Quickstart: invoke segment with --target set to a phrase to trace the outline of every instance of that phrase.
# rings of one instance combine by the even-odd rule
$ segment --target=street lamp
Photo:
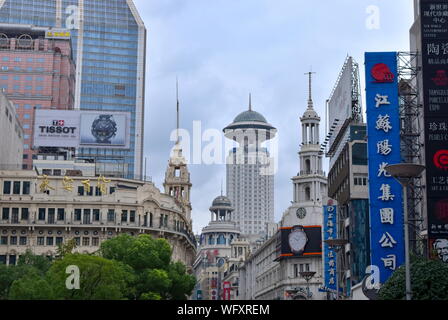
[[[401,163],[399,164],[389,165],[385,167],[386,172],[396,179],[403,187],[404,218],[405,263],[406,292],[406,300],[411,300],[412,298],[411,278],[410,271],[410,263],[409,240],[409,226],[408,217],[407,194],[407,188],[412,179],[419,176],[424,170],[425,166],[417,164],[405,163]]]
[[[313,278],[316,273],[317,272],[310,271],[307,271],[303,272],[299,272],[300,275],[306,280],[307,284],[307,298],[311,298],[312,295],[309,288],[309,281]]]
[[[325,240],[324,242],[331,247],[333,247],[336,252],[337,260],[337,264],[339,264],[339,252],[341,248],[345,246],[348,242],[347,240],[343,239],[328,239],[330,240]],[[336,300],[339,300],[339,273],[337,270],[336,283]],[[336,268],[338,269],[338,265]]]

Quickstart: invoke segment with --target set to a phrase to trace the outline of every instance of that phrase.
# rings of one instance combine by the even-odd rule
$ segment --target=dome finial
[[[312,93],[312,74],[314,74],[316,73],[311,71],[307,73],[304,74],[309,76],[309,93],[308,104],[308,108],[312,109],[313,108]]]
[[[249,93],[249,111],[252,111],[252,106],[251,97],[251,93]]]

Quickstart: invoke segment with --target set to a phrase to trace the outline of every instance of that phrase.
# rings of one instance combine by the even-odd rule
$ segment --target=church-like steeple
[[[314,202],[322,200],[322,184],[326,184],[322,166],[322,156],[320,153],[320,138],[319,134],[320,118],[314,108],[312,94],[312,78],[313,72],[309,72],[304,75],[308,75],[308,106],[300,120],[302,129],[302,142],[299,154],[300,170],[297,176],[293,178],[294,186],[294,202]]]
[[[176,117],[177,121],[176,136],[176,141],[172,150],[165,176],[164,189],[165,187],[165,193],[174,197],[183,204],[186,209],[186,214],[188,219],[191,219],[191,212],[190,193],[192,185],[190,181],[190,174],[187,167],[186,159],[183,157],[179,134],[179,127],[180,105],[178,95],[178,84],[176,80]]]

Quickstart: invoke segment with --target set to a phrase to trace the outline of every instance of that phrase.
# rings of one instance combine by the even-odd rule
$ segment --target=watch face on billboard
[[[126,145],[127,117],[123,114],[109,114],[106,113],[102,114],[81,114],[80,143],[82,145],[97,145],[124,146]]]

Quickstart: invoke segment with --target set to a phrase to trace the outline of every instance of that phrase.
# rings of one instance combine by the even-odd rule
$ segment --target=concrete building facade
[[[6,97],[4,93],[0,91],[0,151],[0,168],[14,170],[20,169],[21,168],[23,153],[23,142],[24,132],[20,122],[17,117],[15,108],[12,102]]]

